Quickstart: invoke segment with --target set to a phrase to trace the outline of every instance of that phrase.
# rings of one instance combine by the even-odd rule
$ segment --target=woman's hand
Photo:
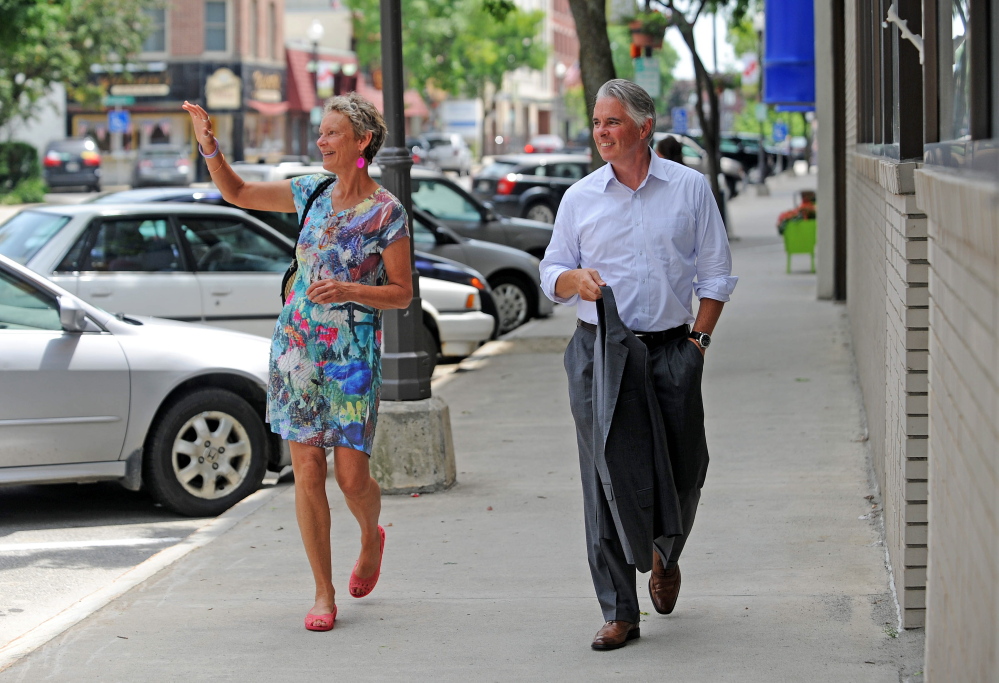
[[[190,114],[196,140],[200,143],[203,154],[211,156],[215,151],[217,146],[213,135],[211,121],[209,115],[200,105],[192,104],[186,101],[181,107]]]
[[[317,304],[321,304],[342,303],[354,300],[350,294],[355,291],[358,283],[340,281],[331,279],[322,279],[314,282],[307,288],[306,294],[310,301]]]

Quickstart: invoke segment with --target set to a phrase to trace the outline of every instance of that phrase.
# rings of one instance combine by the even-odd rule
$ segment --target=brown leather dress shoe
[[[679,593],[681,582],[681,577],[679,565],[675,566],[672,570],[666,571],[658,552],[654,552],[654,559],[649,582],[649,593],[655,610],[660,614],[670,614],[674,609]]]
[[[610,650],[622,647],[629,641],[640,637],[639,623],[633,623],[624,621],[614,620],[605,623],[597,633],[591,645],[593,650]]]

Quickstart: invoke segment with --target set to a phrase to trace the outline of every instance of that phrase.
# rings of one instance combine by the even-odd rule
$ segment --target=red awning
[[[404,92],[404,118],[415,117],[428,118],[430,113],[422,97],[416,90],[411,89]],[[357,82],[356,92],[373,104],[380,112],[384,113],[384,103],[383,92],[369,85],[361,76]]]
[[[288,101],[290,110],[308,112],[321,104],[315,90],[315,76],[308,68],[313,56],[309,51],[286,48],[286,55],[288,82]],[[341,65],[357,65],[356,57],[351,53],[336,55],[320,52],[318,56],[320,61],[340,64]]]
[[[276,116],[284,114],[288,111],[289,107],[288,101],[273,103],[262,102],[248,98],[247,105],[264,115],[271,116]]]

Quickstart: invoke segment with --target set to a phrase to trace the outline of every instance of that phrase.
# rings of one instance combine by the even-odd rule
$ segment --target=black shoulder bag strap
[[[312,192],[306,203],[299,222],[299,234],[304,227],[304,223],[315,200],[336,180],[336,176],[330,176],[321,181]],[[282,304],[286,301],[297,273],[298,265],[297,256],[294,256],[283,277],[280,291]]]

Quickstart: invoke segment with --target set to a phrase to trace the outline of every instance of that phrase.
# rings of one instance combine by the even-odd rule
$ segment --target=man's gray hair
[[[387,127],[382,115],[373,104],[359,95],[355,92],[350,92],[344,95],[332,97],[326,100],[322,112],[323,117],[332,112],[338,112],[347,118],[357,139],[363,138],[366,132],[370,131],[372,135],[370,142],[362,153],[367,162],[371,163],[375,155],[379,151],[387,136]]]
[[[596,100],[606,97],[614,98],[623,105],[628,115],[640,129],[650,118],[654,123],[646,139],[647,144],[651,142],[655,126],[656,114],[654,102],[645,89],[631,81],[623,79],[613,79],[604,83],[599,89],[596,96]]]

